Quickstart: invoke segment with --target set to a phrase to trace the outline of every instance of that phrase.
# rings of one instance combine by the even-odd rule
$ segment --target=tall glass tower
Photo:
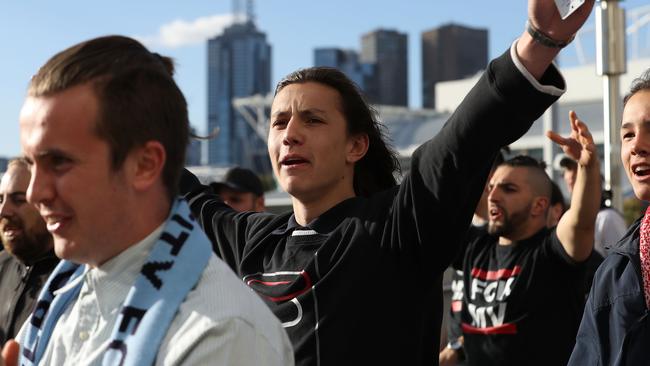
[[[222,34],[209,40],[207,56],[208,66],[207,74],[208,106],[208,131],[212,132],[218,127],[219,131],[218,136],[208,142],[208,165],[229,166],[237,165],[251,169],[261,175],[270,172],[270,164],[267,154],[266,144],[234,109],[232,102],[234,98],[251,96],[258,94],[266,95],[270,90],[271,66],[271,47],[267,42],[265,33],[259,31],[251,19],[246,22],[235,24],[225,29]]]

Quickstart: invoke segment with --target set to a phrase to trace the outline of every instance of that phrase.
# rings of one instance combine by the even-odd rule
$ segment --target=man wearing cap
[[[608,254],[604,246],[614,244],[627,232],[627,226],[621,214],[616,210],[608,206],[606,203],[608,196],[607,192],[603,191],[600,209],[597,215],[595,226],[594,246],[594,250],[604,257]],[[572,194],[577,173],[577,163],[572,159],[566,155],[562,155],[556,167],[562,170],[563,174],[563,178],[567,187],[569,194]]]
[[[577,164],[574,160],[563,154],[560,154],[560,159],[556,166],[556,170],[561,170],[563,174],[563,178],[567,187],[569,194],[573,193],[573,189],[577,173]]]
[[[237,211],[242,212],[250,211],[261,212],[265,210],[265,203],[263,186],[257,175],[252,171],[248,169],[239,167],[232,167],[226,174],[222,182],[215,182],[210,185],[216,194],[220,196],[224,202]]]

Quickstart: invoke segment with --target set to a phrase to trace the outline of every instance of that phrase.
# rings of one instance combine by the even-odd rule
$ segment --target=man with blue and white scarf
[[[225,365],[293,365],[293,352],[286,334],[279,322],[257,295],[245,286],[224,263],[213,254],[210,243],[194,220],[186,204],[176,193],[188,137],[188,119],[185,99],[173,80],[173,65],[170,59],[148,51],[140,43],[128,38],[110,35],[84,42],[56,54],[33,76],[20,117],[20,130],[23,152],[31,167],[32,177],[27,194],[28,200],[38,208],[54,238],[55,252],[63,260],[50,277],[39,297],[36,308],[18,336],[19,349],[14,341],[6,345],[2,358],[6,365],[172,365],[214,364]]]

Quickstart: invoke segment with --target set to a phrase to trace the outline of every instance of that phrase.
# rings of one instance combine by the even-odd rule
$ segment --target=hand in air
[[[554,0],[529,0],[528,7],[528,13],[529,19],[537,29],[556,40],[561,41],[570,39],[582,26],[589,16],[594,4],[594,0],[587,0],[567,18],[562,20]]]
[[[546,136],[561,147],[565,154],[582,166],[587,166],[592,162],[597,160],[597,150],[591,134],[586,124],[578,119],[577,115],[574,111],[570,111],[569,116],[571,127],[571,132],[569,137],[563,137],[555,132],[551,131],[546,131]]]

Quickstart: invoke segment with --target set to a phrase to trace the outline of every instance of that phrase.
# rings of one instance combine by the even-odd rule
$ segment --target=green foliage
[[[626,224],[629,226],[643,214],[647,205],[646,203],[639,200],[635,197],[631,197],[623,200],[623,214]]]
[[[269,174],[262,175],[258,175],[262,183],[263,188],[265,193],[266,192],[276,189],[276,182],[273,173],[267,173]]]

